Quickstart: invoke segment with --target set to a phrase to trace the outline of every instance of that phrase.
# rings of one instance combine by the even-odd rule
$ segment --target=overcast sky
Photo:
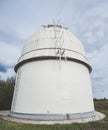
[[[98,98],[102,98],[104,97],[108,98],[108,0],[0,0],[0,77],[1,79],[5,79],[8,77],[15,75],[14,70],[13,71],[14,66],[17,62],[18,58],[20,55],[21,50],[24,45],[26,41],[32,34],[41,30],[41,25],[46,25],[55,21],[57,24],[61,24],[69,28],[69,30],[73,32],[82,42],[85,48],[86,53],[90,63],[91,64],[93,68],[93,72],[91,73],[91,77],[94,97]]]

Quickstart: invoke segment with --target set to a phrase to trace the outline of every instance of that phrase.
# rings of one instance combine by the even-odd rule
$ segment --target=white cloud
[[[20,56],[21,48],[18,47],[13,45],[14,44],[9,45],[11,44],[3,43],[4,42],[0,43],[0,64],[2,64],[2,66],[5,70],[6,71],[1,71],[0,74],[0,78],[3,79],[7,79],[7,77],[10,77],[15,75],[14,68],[15,64],[16,64],[19,57]]]
[[[88,57],[90,61],[90,62],[94,68],[95,67],[97,69],[101,69],[102,70],[107,68],[108,62],[108,57],[107,59],[108,53],[108,44],[105,44],[101,49],[93,51],[94,52],[88,53]]]
[[[20,54],[21,50],[21,48],[19,48],[16,46],[15,46],[5,43],[1,42],[3,43],[0,43],[0,62],[8,66],[12,66],[16,64],[17,62],[17,60]]]
[[[93,51],[94,52],[88,53],[88,57],[91,64],[93,68],[93,71],[91,75],[93,87],[96,92],[95,91],[94,96],[99,98],[103,97],[107,97],[108,99],[108,87],[107,89],[108,83],[108,57],[107,59],[108,53],[108,44],[105,44],[101,49]],[[102,94],[99,94],[100,93]]]
[[[0,79],[5,79],[5,80],[9,77],[15,76],[14,68],[8,68],[7,72],[6,73],[0,72]]]

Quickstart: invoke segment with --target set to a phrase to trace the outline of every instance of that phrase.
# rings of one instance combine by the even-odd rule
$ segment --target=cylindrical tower
[[[43,30],[39,33],[33,35],[24,47],[21,55],[15,68],[15,72],[17,72],[16,79],[14,94],[12,103],[11,112],[11,116],[19,118],[33,119],[38,120],[62,120],[82,118],[86,118],[94,116],[94,109],[92,93],[91,84],[89,73],[90,73],[92,69],[88,62],[87,58],[86,58],[82,43],[80,41],[75,35],[65,28],[59,25],[47,25],[49,26],[44,26]]]

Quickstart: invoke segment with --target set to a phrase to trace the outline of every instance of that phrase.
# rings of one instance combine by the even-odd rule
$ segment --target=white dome
[[[50,27],[45,27],[40,33],[36,34],[33,35],[24,47],[22,54],[27,53],[25,52],[29,52],[36,49],[45,48],[63,48],[75,51],[84,55],[85,55],[83,47],[80,41],[73,33],[68,30],[64,28],[55,26],[56,27],[52,26]]]
[[[84,63],[88,68],[91,73],[91,67],[88,63],[88,61],[85,55],[85,52],[82,44],[80,40],[71,32],[65,28],[61,26],[57,25],[47,25],[49,26],[45,26],[41,32],[35,34],[28,40],[26,44],[23,48],[21,56],[19,59],[19,63],[23,61],[23,62],[34,57],[37,58],[41,56],[48,56],[66,58],[64,59],[69,58],[75,59]],[[17,67],[16,65],[15,70],[17,70],[18,65]]]

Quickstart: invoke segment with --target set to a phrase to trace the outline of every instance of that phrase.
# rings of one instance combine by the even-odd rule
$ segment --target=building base
[[[93,117],[95,116],[95,111],[90,112],[79,113],[71,114],[33,114],[19,113],[11,112],[11,116],[14,117],[24,119],[30,119],[40,121],[51,121],[62,120],[66,120],[79,119]]]
[[[78,116],[74,115],[73,118],[72,117],[73,113],[70,117],[71,117],[71,119],[65,119],[59,120],[61,119],[57,120],[42,120],[30,119],[28,118],[24,119],[24,116],[22,120],[20,116],[20,119],[17,115],[17,117],[15,117],[15,113],[10,112],[9,111],[7,115],[7,111],[4,117],[4,113],[6,112],[1,112],[0,114],[4,120],[6,120],[16,122],[30,124],[64,124],[79,123],[84,123],[91,122],[99,120],[103,120],[101,119],[105,118],[105,115],[99,112],[95,112],[97,111],[93,112],[92,115],[93,113],[95,114],[90,116],[89,114],[91,113],[88,113],[89,116],[84,117],[84,115],[81,116],[83,117],[79,116],[81,117],[76,117]]]

